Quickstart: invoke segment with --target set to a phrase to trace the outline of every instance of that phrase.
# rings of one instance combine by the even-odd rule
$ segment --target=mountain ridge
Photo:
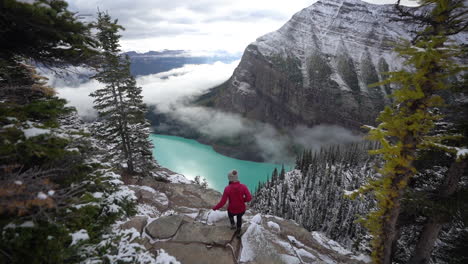
[[[348,1],[338,0],[321,0],[295,14],[289,21],[278,30],[260,37],[246,48],[240,63],[229,80],[211,91],[209,98],[205,97],[202,103],[225,111],[238,113],[246,117],[275,125],[279,127],[293,127],[299,125],[313,126],[320,124],[334,124],[357,130],[364,124],[374,124],[376,116],[390,100],[388,96],[392,90],[392,86],[384,85],[369,89],[368,85],[386,79],[382,72],[398,70],[403,67],[403,59],[393,52],[391,43],[397,41],[400,37],[409,38],[417,26],[407,22],[397,21],[397,14],[392,5],[376,5],[357,0]]]

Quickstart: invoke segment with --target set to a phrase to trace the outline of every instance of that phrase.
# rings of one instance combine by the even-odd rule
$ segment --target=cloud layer
[[[108,11],[111,16],[118,19],[120,24],[125,27],[126,31],[122,33],[122,46],[124,51],[134,50],[139,51],[170,49],[199,50],[227,50],[233,52],[240,52],[250,43],[260,36],[272,31],[276,30],[291,18],[293,14],[313,4],[317,0],[274,1],[268,0],[173,0],[169,1],[165,0],[68,0],[71,9],[81,14],[94,16],[98,8],[103,11]],[[372,3],[395,3],[397,0],[368,0]]]
[[[215,140],[224,138],[247,137],[255,142],[263,158],[268,161],[277,162],[290,162],[293,158],[291,151],[291,146],[300,145],[307,148],[316,149],[324,145],[335,143],[346,143],[360,140],[360,137],[354,135],[346,129],[336,126],[318,126],[311,128],[300,126],[290,130],[286,133],[281,133],[271,125],[246,119],[237,114],[223,112],[210,108],[190,105],[189,103],[194,97],[202,94],[211,88],[227,80],[231,75],[238,61],[228,64],[218,62],[213,64],[197,65],[189,65],[163,73],[137,77],[137,84],[143,88],[144,101],[149,105],[156,105],[158,111],[168,115],[207,136]],[[103,85],[93,80],[75,87],[63,86],[56,87],[59,95],[67,99],[71,105],[77,107],[79,114],[87,119],[96,117],[96,113],[92,107],[92,98],[87,95]],[[63,82],[53,79],[56,84],[67,84]]]

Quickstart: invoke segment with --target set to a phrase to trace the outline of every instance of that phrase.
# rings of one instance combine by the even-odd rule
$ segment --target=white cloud
[[[144,99],[147,104],[153,104],[157,105],[159,110],[165,112],[170,111],[174,105],[179,105],[188,100],[207,91],[208,89],[220,84],[228,79],[232,74],[239,61],[228,64],[217,62],[213,64],[193,65],[189,65],[166,72],[136,78],[138,85],[142,87]]]
[[[63,87],[56,87],[59,96],[66,99],[69,103],[69,105],[76,107],[79,115],[86,118],[95,118],[97,115],[96,111],[93,108],[93,98],[89,96],[89,94],[100,87],[103,87],[103,85],[95,80],[93,80],[82,84],[77,87],[61,86]]]
[[[287,134],[281,133],[271,125],[246,119],[235,113],[226,113],[211,108],[189,105],[190,99],[202,94],[211,88],[227,80],[231,75],[239,61],[228,64],[218,62],[213,64],[197,65],[189,65],[166,72],[141,77],[137,78],[137,84],[143,88],[144,101],[149,105],[156,105],[159,112],[167,114],[206,135],[214,139],[229,137],[244,136],[252,137],[262,156],[266,161],[285,162],[292,162],[291,146],[296,144],[315,149],[327,144],[353,142],[361,139],[347,130],[337,126],[319,126],[312,128],[301,126],[290,129]],[[68,100],[69,104],[76,107],[80,115],[89,118],[95,117],[96,113],[92,107],[92,99],[89,94],[103,85],[93,80],[74,87],[61,86],[57,88],[59,95]],[[59,84],[67,83],[55,81]]]
[[[97,8],[109,12],[112,17],[119,19],[119,23],[125,27],[126,31],[122,32],[121,44],[124,51],[134,50],[141,52],[152,50],[173,49],[196,50],[226,50],[232,52],[239,52],[244,50],[246,46],[260,36],[278,29],[292,17],[292,15],[316,2],[315,0],[276,1],[266,0],[173,0],[169,1],[164,0],[68,0],[71,9],[82,14],[96,14]],[[366,2],[381,4],[389,4],[396,3],[396,0],[370,0]],[[401,1],[405,4],[411,3],[415,5],[415,1]]]

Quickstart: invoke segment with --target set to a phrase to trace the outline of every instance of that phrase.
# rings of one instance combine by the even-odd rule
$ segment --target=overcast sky
[[[124,51],[136,50],[142,52],[151,50],[174,49],[179,49],[201,51],[207,51],[224,50],[230,52],[242,52],[248,44],[264,34],[276,30],[289,20],[293,14],[312,4],[317,0],[169,0],[67,0],[70,5],[70,9],[81,14],[95,14],[98,8],[103,11],[107,10],[113,18],[119,19],[119,23],[125,27],[126,31],[122,33],[121,45]],[[381,4],[395,3],[396,0],[370,0],[366,2]]]

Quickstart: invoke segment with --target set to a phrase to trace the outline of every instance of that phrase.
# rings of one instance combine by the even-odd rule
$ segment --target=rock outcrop
[[[388,94],[392,91],[389,85],[370,88],[368,86],[385,78],[381,73],[402,68],[402,61],[392,50],[392,43],[400,38],[410,39],[411,35],[410,31],[415,29],[414,25],[393,20],[398,16],[393,5],[376,5],[358,0],[321,0],[297,13],[280,29],[259,38],[245,49],[241,62],[228,81],[212,90],[209,94],[204,96],[203,103],[225,111],[238,113],[243,116],[272,124],[281,127],[292,127],[298,125],[336,124],[357,130],[363,124],[373,124],[377,115],[388,101]],[[459,42],[463,43],[464,39],[460,36]]]
[[[368,263],[368,257],[354,254],[344,249],[337,243],[318,233],[309,232],[292,221],[273,216],[258,214],[251,210],[247,210],[242,228],[242,236],[239,240],[231,228],[225,211],[213,211],[209,209],[220,200],[221,193],[210,189],[205,189],[195,184],[180,184],[159,182],[149,179],[129,180],[128,184],[138,198],[137,215],[129,219],[121,227],[125,229],[134,228],[137,232],[134,241],[141,244],[148,250],[156,254],[161,250],[173,256],[183,264],[257,263]]]

